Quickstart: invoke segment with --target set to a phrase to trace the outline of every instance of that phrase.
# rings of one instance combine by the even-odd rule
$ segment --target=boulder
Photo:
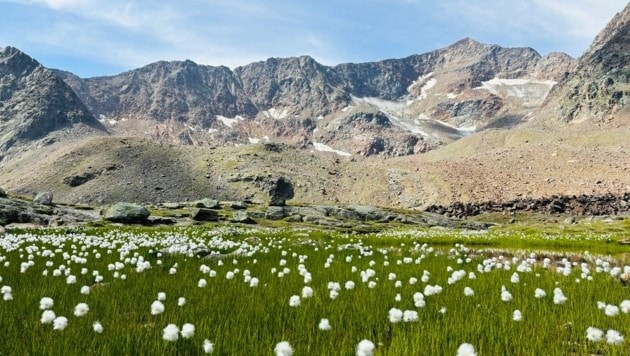
[[[230,203],[230,208],[234,210],[242,210],[247,208],[247,204],[245,202],[241,201],[235,201]]]
[[[242,223],[252,223],[254,222],[250,217],[247,211],[241,210],[236,210],[232,212],[232,217],[231,222]]]
[[[193,206],[197,208],[213,209],[217,209],[220,208],[219,202],[218,200],[205,198],[197,201],[193,203]]]
[[[33,199],[33,202],[38,204],[47,205],[52,205],[53,199],[53,194],[49,192],[38,192]]]
[[[283,207],[275,206],[269,206],[266,211],[265,215],[266,219],[273,220],[278,220],[282,219],[287,216],[286,215],[285,209]]]
[[[292,183],[287,178],[280,176],[270,176],[264,177],[258,176],[255,181],[257,186],[270,196],[269,205],[274,206],[283,206],[286,204],[286,200],[294,197],[294,191]]]
[[[190,215],[191,218],[196,221],[218,221],[219,219],[219,215],[217,211],[203,208],[195,208],[191,210]]]
[[[0,198],[4,198],[8,196],[7,195],[5,191],[1,188],[0,189]]]
[[[62,180],[64,184],[66,184],[70,186],[71,187],[75,187],[83,184],[96,177],[95,173],[87,172],[85,173],[66,177]]]
[[[150,211],[145,207],[140,205],[130,203],[120,202],[113,205],[107,209],[104,215],[104,219],[112,222],[127,223],[145,223],[150,215]]]

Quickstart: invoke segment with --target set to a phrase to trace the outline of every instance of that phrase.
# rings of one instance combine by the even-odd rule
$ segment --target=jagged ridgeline
[[[306,56],[295,58],[273,58],[233,69],[200,65],[190,61],[176,62],[159,62],[115,76],[82,79],[68,72],[56,71],[74,90],[92,113],[114,132],[148,131],[155,136],[186,143],[246,143],[267,140],[280,141],[317,149],[333,147],[338,151],[365,155],[382,154],[392,156],[423,152],[440,144],[447,143],[487,127],[518,124],[534,108],[540,105],[553,85],[573,70],[576,61],[564,54],[554,53],[542,57],[531,48],[504,48],[465,39],[446,48],[423,54],[371,63],[341,64],[333,67],[325,66]]]
[[[40,139],[58,131],[74,129],[76,134],[87,134],[105,130],[101,123],[96,120],[79,98],[75,94],[72,89],[51,70],[44,67],[35,60],[17,49],[12,47],[0,48],[0,154],[9,150],[15,145],[26,144],[31,141]]]

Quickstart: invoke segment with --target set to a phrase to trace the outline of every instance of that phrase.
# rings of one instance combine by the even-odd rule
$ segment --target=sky
[[[10,46],[17,47],[48,67],[70,71],[82,77],[113,75],[161,60],[190,60],[206,65],[235,67],[269,58],[309,55],[327,66],[349,62],[368,62],[423,53],[447,46],[465,37],[505,47],[532,47],[543,55],[552,51],[561,51],[577,58],[585,51],[595,36],[615,14],[626,6],[626,0],[162,0],[0,0],[0,47]]]

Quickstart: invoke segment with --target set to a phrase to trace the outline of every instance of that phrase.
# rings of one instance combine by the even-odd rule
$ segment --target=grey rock
[[[53,201],[53,194],[49,192],[40,192],[34,195],[33,202],[35,203],[45,205],[52,205]]]
[[[195,208],[191,210],[190,215],[191,218],[196,221],[218,221],[219,219],[219,215],[217,211],[203,208]]]
[[[112,222],[127,223],[145,223],[150,215],[150,211],[146,207],[136,204],[123,202],[119,202],[109,207],[105,212],[103,216],[104,219]]]
[[[287,214],[286,210],[282,207],[278,206],[269,206],[266,211],[265,216],[266,219],[273,220],[279,220],[284,218],[288,215]]]
[[[256,183],[265,193],[269,195],[269,205],[278,206],[282,206],[286,205],[286,200],[294,197],[294,191],[292,183],[288,179],[284,177],[278,176],[274,176],[270,177],[258,177]]]
[[[241,201],[235,201],[230,203],[230,208],[234,210],[242,210],[247,208],[247,204],[245,202]]]
[[[96,177],[96,174],[89,172],[87,172],[82,174],[70,176],[63,179],[63,183],[73,187],[79,186],[83,184]]]
[[[205,198],[204,199],[197,201],[193,204],[194,207],[201,208],[212,209],[216,209],[220,208],[220,205],[218,200]]]
[[[252,223],[254,222],[249,215],[247,211],[241,210],[236,210],[232,212],[232,217],[231,222],[246,223]]]

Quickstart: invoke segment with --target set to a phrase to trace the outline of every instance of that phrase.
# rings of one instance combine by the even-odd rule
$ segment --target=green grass
[[[455,354],[460,343],[472,343],[479,355],[627,354],[630,330],[630,313],[609,317],[596,307],[597,300],[617,305],[630,297],[630,290],[606,273],[595,273],[595,253],[606,250],[604,258],[615,266],[622,261],[628,249],[611,241],[619,237],[614,232],[547,235],[538,231],[511,231],[501,229],[487,233],[426,230],[400,230],[369,234],[338,233],[306,228],[298,230],[205,225],[185,228],[113,227],[24,231],[6,238],[0,248],[0,285],[12,286],[13,301],[0,301],[0,328],[3,332],[0,354],[91,354],[102,355],[137,354],[201,354],[204,338],[215,342],[215,355],[269,355],[278,341],[289,341],[297,355],[352,355],[359,340],[368,339],[376,343],[376,355],[430,355]],[[579,264],[568,278],[536,263],[531,273],[520,273],[520,284],[509,282],[516,265],[510,270],[497,269],[481,274],[476,266],[489,256],[527,256],[533,250],[557,250],[558,255],[587,262],[594,280],[575,281],[581,277]],[[176,243],[203,244],[226,255],[239,247],[258,246],[252,255],[205,259],[180,254],[157,256],[156,251]],[[53,297],[55,314],[69,318],[67,330],[58,331],[40,323],[39,299]],[[588,326],[619,330],[627,339],[618,346],[586,341],[585,333]],[[193,323],[197,329],[192,339],[169,342],[162,340],[162,329],[169,324]],[[289,297],[301,294],[305,278],[298,273],[299,256],[307,256],[302,263],[312,275],[313,298],[302,299],[300,307],[289,307]],[[114,278],[107,265],[138,255],[149,261],[153,267],[139,274],[128,262],[120,272],[127,279]],[[387,312],[393,307],[418,311],[418,322],[391,324]],[[414,308],[412,295],[423,290],[427,283],[444,287],[441,294],[426,297],[426,307]],[[52,277],[52,271],[63,263],[77,278],[77,284],[67,285],[65,277]],[[150,306],[160,292],[166,292],[165,313],[151,316]],[[476,273],[476,279],[464,278],[450,286],[448,268]],[[375,289],[362,282],[360,272],[371,268],[376,272]],[[558,286],[569,299],[564,305],[554,305],[551,291]],[[81,318],[73,316],[74,305],[85,301],[91,310]],[[261,281],[254,289],[243,281],[245,269]],[[342,289],[333,301],[327,287],[329,282],[340,282]],[[501,285],[505,285],[515,298],[507,303],[500,301]],[[34,265],[21,274],[20,265],[31,253]],[[333,330],[321,331],[317,326],[321,318],[328,318]],[[70,255],[84,254],[86,265],[67,261]],[[95,320],[101,321],[105,332],[96,335],[90,327]],[[91,273],[96,270],[105,277],[103,283],[95,284]],[[201,264],[217,272],[216,278],[200,272]],[[544,288],[547,298],[534,299],[535,288]],[[521,323],[511,320],[515,308],[524,314]],[[79,294],[82,285],[92,285],[90,295]],[[270,270],[291,269],[282,279]],[[463,290],[468,285],[476,294],[465,298]],[[239,268],[234,279],[226,279],[226,272]],[[428,283],[420,281],[424,270],[431,272]],[[342,287],[351,279],[357,286],[350,291]],[[43,250],[56,251],[54,257],[41,257]],[[187,298],[184,307],[177,307],[177,297]],[[196,286],[200,278],[208,280],[205,289]],[[411,277],[419,279],[417,285],[408,284]],[[330,255],[335,255],[329,267],[325,267]],[[387,279],[390,273],[396,273],[395,281]],[[402,281],[402,287],[395,288],[396,279]],[[550,255],[553,251],[539,252],[539,256]],[[177,264],[177,274],[168,273]],[[80,274],[82,268],[88,268],[88,274]],[[394,301],[398,292],[403,300]],[[415,262],[405,264],[406,257]]]

